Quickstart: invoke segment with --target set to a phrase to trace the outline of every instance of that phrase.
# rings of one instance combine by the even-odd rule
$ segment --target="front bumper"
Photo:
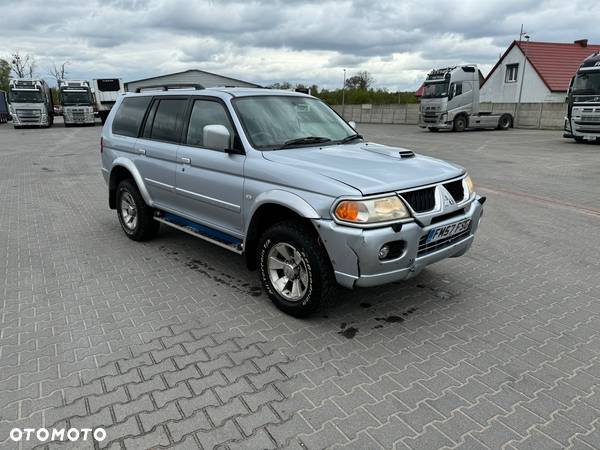
[[[567,126],[569,126],[569,131],[572,137],[581,137],[585,139],[592,140],[600,138],[600,117],[597,115],[593,116],[594,120],[590,121],[584,119],[571,117],[571,121],[565,120],[565,135],[567,132]]]
[[[43,127],[49,125],[49,120],[48,116],[44,114],[34,115],[33,114],[24,116],[19,114],[11,113],[12,121],[14,126],[22,126]]]
[[[484,197],[477,196],[465,209],[464,214],[424,227],[415,221],[403,224],[400,230],[396,231],[390,226],[372,229],[364,229],[340,225],[331,220],[317,219],[313,220],[332,262],[337,282],[344,287],[374,286],[411,278],[420,273],[426,266],[447,258],[460,256],[467,252],[472,245],[483,211]],[[435,250],[424,253],[419,253],[419,240],[432,229],[462,220],[468,218],[472,219],[468,233],[456,240],[451,240],[448,244]],[[399,256],[393,259],[381,261],[378,256],[379,251],[384,244],[401,241],[403,249]]]
[[[450,129],[453,129],[453,124],[451,120],[450,122],[443,120],[448,116],[445,114],[437,114],[433,115],[429,114],[419,114],[418,126],[422,128]]]

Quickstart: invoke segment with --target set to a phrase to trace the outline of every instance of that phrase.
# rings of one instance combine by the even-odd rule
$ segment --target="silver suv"
[[[110,208],[115,209],[126,236],[138,241],[154,238],[163,223],[244,256],[250,269],[257,269],[266,293],[281,310],[298,317],[307,316],[335,296],[334,287],[373,286],[414,277],[426,266],[446,258],[461,256],[470,248],[482,214],[485,198],[476,195],[470,178],[461,167],[403,149],[366,142],[355,130],[355,124],[345,122],[334,110],[316,98],[299,93],[261,89],[221,88],[202,89],[198,86],[194,89],[168,89],[131,93],[119,97],[104,126],[101,143],[102,171],[108,186]]]

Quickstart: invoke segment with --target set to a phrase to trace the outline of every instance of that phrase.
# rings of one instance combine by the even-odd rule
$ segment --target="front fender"
[[[248,217],[250,219],[254,216],[255,212],[264,204],[276,204],[287,208],[293,211],[302,217],[310,219],[317,219],[321,217],[314,208],[302,198],[299,196],[290,192],[276,189],[264,192],[258,195],[253,203],[250,211]],[[248,219],[246,227],[249,227],[251,220]]]
[[[120,167],[126,168],[132,176],[146,204],[153,207],[153,202],[148,190],[143,180],[143,179],[134,163],[129,159],[122,157],[118,157],[113,162],[109,179],[109,189],[112,190],[116,189],[116,185],[115,168]]]

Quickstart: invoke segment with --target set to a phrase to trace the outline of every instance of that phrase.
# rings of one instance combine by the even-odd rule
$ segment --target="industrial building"
[[[233,78],[197,69],[191,69],[185,71],[148,78],[126,82],[124,90],[132,92],[139,88],[155,86],[185,84],[197,84],[206,88],[219,86],[242,87],[262,87],[254,83]]]

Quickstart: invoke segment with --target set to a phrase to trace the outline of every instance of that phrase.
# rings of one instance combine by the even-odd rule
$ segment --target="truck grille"
[[[460,233],[453,236],[436,241],[428,244],[425,242],[427,238],[427,234],[420,238],[418,249],[417,256],[421,256],[437,251],[462,240],[470,234],[471,228],[469,225],[469,228]]]
[[[35,110],[17,109],[16,111],[19,121],[23,123],[40,123],[41,115],[39,110]]]
[[[435,187],[431,187],[424,189],[406,192],[401,193],[402,198],[406,201],[415,212],[419,213],[428,211],[432,210],[435,206]]]
[[[450,193],[454,200],[457,203],[463,200],[464,196],[464,191],[463,187],[462,180],[457,180],[452,182],[444,184],[444,188]]]

